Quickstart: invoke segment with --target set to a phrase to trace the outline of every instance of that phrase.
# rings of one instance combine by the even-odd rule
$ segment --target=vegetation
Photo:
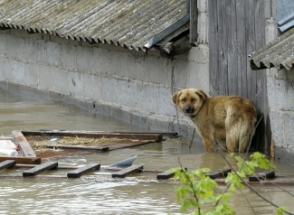
[[[222,194],[215,194],[215,189],[219,186],[215,181],[205,174],[211,171],[209,170],[211,169],[205,168],[189,171],[186,170],[181,167],[170,169],[175,175],[174,179],[180,184],[175,189],[177,198],[181,206],[181,212],[185,212],[192,211],[191,214],[196,215],[231,215],[236,213],[230,205],[229,200],[236,190],[244,189],[245,184],[248,188],[252,188],[244,182],[245,176],[255,174],[256,168],[265,169],[272,169],[276,167],[265,157],[266,156],[258,152],[254,152],[250,157],[249,161],[245,160],[238,156],[230,155],[236,158],[238,170],[232,170],[225,179],[227,187]],[[284,207],[280,207],[268,201],[270,203],[277,208],[276,211],[276,215],[281,215],[288,212],[288,209]]]

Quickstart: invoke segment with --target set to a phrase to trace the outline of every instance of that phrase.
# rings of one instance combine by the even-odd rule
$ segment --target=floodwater
[[[137,177],[133,175],[124,179],[112,179],[106,174],[102,174],[98,171],[90,175],[84,176],[79,179],[54,178],[50,179],[41,178],[1,179],[0,184],[0,214],[169,214],[181,214],[174,190],[174,184],[163,182],[159,183],[149,177]],[[91,114],[71,105],[55,101],[37,100],[27,99],[0,91],[0,135],[10,135],[12,130],[66,129],[70,130],[113,131],[149,131],[143,128],[121,122],[109,117]],[[80,165],[92,162],[96,162],[102,165],[108,165],[127,158],[134,155],[138,156],[133,164],[143,164],[145,170],[164,170],[181,165],[189,169],[193,169],[205,167],[215,170],[227,167],[220,153],[205,153],[201,143],[193,143],[190,151],[186,140],[182,142],[175,139],[168,139],[160,143],[154,143],[136,147],[116,150],[104,153],[70,157],[59,160],[59,165]],[[274,207],[260,198],[252,190],[246,189],[241,192],[237,192],[231,199],[231,204],[238,214],[274,214]],[[294,187],[272,187],[254,186],[253,188],[263,196],[277,205],[287,206],[293,214],[294,210]],[[277,163],[277,169],[276,174],[294,175],[293,167]],[[20,175],[22,170],[4,170],[0,174],[7,174],[11,171]],[[226,187],[220,187],[217,192],[222,192]],[[58,170],[56,174],[67,174]]]

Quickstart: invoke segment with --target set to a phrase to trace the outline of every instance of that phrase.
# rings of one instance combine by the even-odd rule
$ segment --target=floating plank
[[[260,172],[255,174],[251,176],[249,176],[249,181],[258,181],[266,179],[273,178],[275,177],[275,172],[271,170],[267,170],[267,171]]]
[[[120,178],[123,178],[128,175],[134,172],[138,172],[143,170],[143,165],[133,165],[129,167],[118,172],[112,174],[113,179],[114,178],[116,177]]]
[[[166,171],[158,174],[157,175],[157,179],[168,179],[174,176],[175,173],[174,172]]]
[[[113,138],[128,139],[149,140],[154,140],[158,142],[163,140],[163,135],[161,134],[153,133],[147,134],[149,133],[137,133],[139,134],[133,133],[98,133],[100,132],[93,133],[82,131],[73,132],[67,131],[58,131],[52,130],[54,131],[21,131],[21,133],[25,136],[30,136],[34,135],[34,136],[38,135],[45,136],[43,135],[52,136],[69,136],[78,137],[99,138],[103,138],[101,137],[108,138]]]
[[[83,174],[92,170],[96,170],[100,169],[100,164],[95,163],[92,163],[88,164],[73,171],[67,173],[67,177],[70,178],[77,178],[81,176]]]
[[[40,129],[40,131],[44,131],[49,132],[47,131],[54,132],[64,132],[79,133],[83,133],[90,134],[88,133],[105,134],[124,134],[139,135],[143,134],[152,135],[162,135],[172,137],[178,137],[178,133],[176,132],[128,132],[122,131],[124,132],[118,131],[113,131],[109,132],[105,131],[96,131],[78,130],[60,130],[44,129]]]
[[[17,157],[2,157],[2,155],[0,158],[0,162],[7,160],[13,160],[17,163],[28,164],[40,164],[41,162],[41,158],[37,157],[19,157],[21,156]]]
[[[229,168],[225,169],[222,169],[215,171],[210,172],[205,175],[208,176],[212,179],[215,179],[221,177],[226,177],[229,172],[231,172],[231,169]]]
[[[47,145],[46,148],[53,148],[66,149],[83,150],[93,150],[100,151],[104,152],[109,151],[109,147],[105,147],[89,146],[73,145]]]
[[[22,133],[22,132],[15,130],[13,132],[12,130],[12,135],[14,136],[18,143],[20,147],[20,150],[23,154],[23,156],[28,157],[36,157],[35,151],[33,150],[31,146],[26,139]]]
[[[0,170],[2,170],[13,166],[17,163],[13,160],[7,160],[0,163]]]
[[[23,177],[32,176],[34,176],[38,174],[47,170],[57,168],[58,166],[58,162],[47,162],[43,164],[42,164],[30,169],[23,172]]]

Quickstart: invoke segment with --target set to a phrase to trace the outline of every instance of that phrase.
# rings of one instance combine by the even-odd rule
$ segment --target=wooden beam
[[[15,130],[13,132],[12,130],[12,135],[14,136],[18,143],[20,147],[21,152],[22,152],[25,157],[36,157],[35,151],[33,150],[31,146],[26,139],[22,133],[22,132]]]
[[[116,178],[123,178],[128,175],[134,172],[139,172],[143,170],[143,165],[132,165],[132,166],[122,170],[118,172],[112,174],[112,177],[114,178],[118,177]]]
[[[7,160],[13,160],[17,163],[28,164],[39,164],[41,163],[41,159],[38,157],[22,157],[18,156],[20,157],[0,157],[0,162]]]
[[[77,131],[60,131],[53,130],[51,131],[21,131],[21,133],[25,136],[47,135],[50,136],[67,136],[78,137],[99,138],[103,138],[101,137],[108,138],[113,138],[128,139],[149,140],[162,141],[163,137],[163,135],[159,133],[126,133],[122,132],[118,133],[104,132],[97,132]]]
[[[174,176],[175,173],[174,172],[166,171],[158,174],[157,175],[157,179],[168,179]]]
[[[73,171],[67,173],[67,177],[70,178],[77,178],[81,176],[81,175],[86,173],[87,172],[94,170],[96,170],[100,169],[100,164],[95,163],[92,163],[88,164]]]
[[[58,167],[58,162],[47,162],[43,164],[42,164],[30,169],[23,172],[23,177],[34,176],[40,173],[50,169],[54,169]]]
[[[212,179],[215,179],[221,177],[226,177],[229,172],[231,172],[231,169],[229,168],[227,169],[222,169],[215,171],[210,172],[205,175],[208,176]]]
[[[17,163],[13,160],[6,160],[0,163],[0,170],[2,170],[13,166]]]
[[[57,145],[51,146],[53,145],[47,145],[46,148],[54,148],[65,149],[82,150],[94,150],[104,152],[109,151],[109,147],[105,147],[89,146],[73,145]]]
[[[275,177],[275,172],[271,170],[267,170],[267,171],[260,172],[255,174],[251,176],[249,176],[249,181],[258,181],[266,179],[273,178]]]

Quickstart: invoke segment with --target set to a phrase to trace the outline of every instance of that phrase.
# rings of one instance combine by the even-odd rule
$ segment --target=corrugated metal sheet
[[[278,0],[277,2],[276,0],[277,15],[276,20],[277,18],[278,28],[281,32],[284,32],[293,26],[294,26],[294,7],[293,0]]]
[[[271,42],[264,47],[257,51],[252,53],[250,57],[251,59],[251,65],[252,69],[264,69],[268,68],[275,67],[278,69],[284,68],[288,70],[292,69],[294,65],[294,28],[293,28],[288,31]]]
[[[51,34],[69,39],[74,39],[92,42],[97,42],[119,45],[130,49],[143,50],[147,50],[144,46],[151,37],[159,33],[187,14],[187,0],[2,0],[0,3],[0,26],[14,28],[23,29],[32,32]],[[177,30],[182,30],[182,27]]]

